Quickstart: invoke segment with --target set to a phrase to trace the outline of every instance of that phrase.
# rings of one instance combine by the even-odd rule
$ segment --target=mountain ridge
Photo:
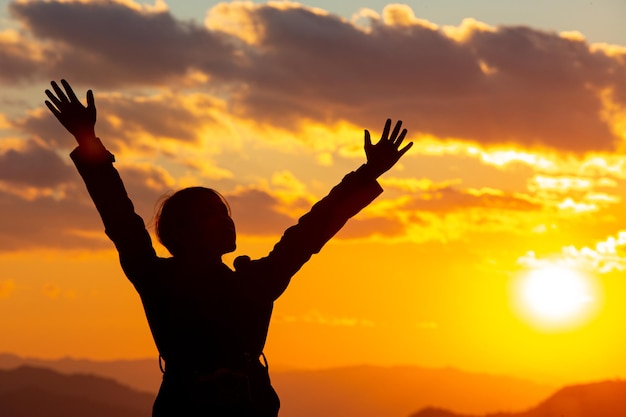
[[[0,370],[0,415],[14,417],[71,417],[76,416],[105,417],[109,416],[124,417],[150,417],[153,395],[137,391],[114,380],[91,375],[72,374],[66,375],[52,370],[24,365],[10,370]]]
[[[565,386],[535,406],[526,410],[518,412],[501,412],[482,414],[482,415],[458,413],[442,408],[428,407],[413,414],[409,417],[562,417],[626,417],[626,380],[606,380],[582,384]]]
[[[441,383],[455,381],[456,386],[448,386],[442,390],[425,391],[411,385],[414,377],[418,381],[425,376],[415,376],[413,366],[402,367],[407,373],[403,375],[396,369],[393,375],[386,373],[387,369],[373,366],[363,366],[314,371],[305,375],[296,371],[278,374],[284,377],[281,383],[284,387],[305,376],[309,381],[295,383],[291,388],[298,393],[294,396],[288,390],[280,395],[287,400],[281,409],[281,416],[297,417],[427,417],[626,417],[626,380],[608,380],[567,386],[552,392],[533,404],[514,411],[490,405],[490,412],[461,412],[449,411],[457,408],[446,406],[438,396],[458,397],[459,386],[471,398],[481,386],[473,387],[466,385],[468,376],[455,369],[448,369],[447,375],[436,370],[426,370],[431,376],[439,374],[440,380],[429,379],[434,388]],[[139,391],[117,381],[92,374],[64,374],[53,370],[23,365],[9,370],[0,370],[0,415],[14,417],[106,417],[114,415],[118,417],[150,417],[154,394]],[[392,388],[384,391],[393,393],[384,397],[357,395],[366,391],[372,384],[379,392],[381,387]],[[397,389],[404,384],[415,394],[411,399],[411,411],[406,412],[407,405],[402,397],[404,391]],[[312,395],[307,389],[315,388],[316,384],[326,384],[326,394]],[[492,396],[499,396],[498,392],[492,392]]]
[[[514,377],[466,372],[452,368],[428,368],[410,365],[394,366],[356,365],[314,370],[300,370],[280,371],[270,366],[271,381],[282,399],[282,415],[302,417],[344,417],[348,416],[371,417],[404,417],[428,405],[471,413],[479,413],[501,410],[517,410],[531,407],[551,394],[555,388]],[[114,361],[91,361],[87,359],[64,358],[57,360],[26,358],[11,354],[0,354],[0,370],[25,364],[52,369],[67,374],[75,373],[92,374],[112,378],[136,389],[156,395],[162,377],[156,360],[147,359]]]

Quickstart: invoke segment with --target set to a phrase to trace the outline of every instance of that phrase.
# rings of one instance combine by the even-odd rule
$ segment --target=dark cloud
[[[398,101],[419,100],[425,97],[442,96],[463,96],[476,90],[483,77],[473,53],[429,26],[397,27],[374,23],[370,32],[366,32],[336,16],[319,14],[304,8],[281,9],[265,5],[246,10],[259,28],[260,44],[246,78],[255,87],[247,90],[253,101],[256,95],[276,91],[277,98],[288,97],[299,103],[309,103],[310,107],[328,109],[323,112],[329,118],[338,118],[344,113],[351,117],[365,110],[398,105]],[[310,117],[307,113],[300,117]]]
[[[62,162],[59,157],[44,148],[39,148],[33,145],[21,152],[9,151],[0,156],[0,179],[5,185],[0,192],[0,251],[5,251],[40,248],[73,249],[93,249],[112,248],[111,244],[107,241],[101,221],[76,170]],[[150,222],[156,201],[170,188],[167,176],[162,170],[149,166],[124,166],[119,168],[120,174],[123,178],[129,195],[135,203],[135,209],[146,221]],[[31,197],[25,197],[15,190],[21,190],[24,185],[62,191],[58,193],[40,193]]]
[[[135,206],[135,210],[143,217],[145,222],[151,227],[152,226],[155,209],[159,201],[164,198],[167,194],[173,192],[172,187],[171,180],[166,172],[158,167],[146,166],[124,166],[117,167],[124,182],[128,194]]]
[[[361,31],[351,24],[332,15],[323,15],[301,8],[282,9],[268,5],[245,9],[259,28],[260,43],[246,79],[250,84],[239,100],[239,109],[252,118],[275,124],[306,119],[334,122],[345,118],[365,127],[375,120],[391,116],[404,119],[409,127],[440,137],[460,138],[486,144],[516,143],[528,147],[539,146],[575,151],[614,149],[617,138],[601,115],[603,108],[600,92],[613,89],[613,98],[621,100],[626,92],[626,68],[623,57],[613,57],[600,50],[594,50],[584,41],[524,27],[505,27],[485,31],[480,25],[468,23],[464,40],[456,40],[443,31],[416,21],[408,25],[390,25],[374,20],[369,31]]]
[[[9,149],[3,153],[0,153],[0,181],[11,183],[18,187],[27,186],[39,188],[44,188],[57,186],[67,182],[71,182],[74,177],[73,169],[55,152],[42,146],[34,141],[29,141],[27,145],[24,149]]]
[[[67,149],[72,149],[77,145],[74,139],[52,114],[46,108],[41,111],[35,111],[20,119],[11,121],[12,127],[34,137],[52,147]],[[42,95],[42,101],[46,97]]]
[[[0,193],[0,251],[40,248],[75,249],[111,248],[104,235],[102,224],[77,173],[56,154],[33,141],[22,150],[8,150],[0,156],[0,180],[6,185]],[[286,213],[284,209],[295,210],[304,214],[313,204],[305,198],[287,202],[271,192],[252,187],[225,194],[240,234],[258,236],[278,236],[289,227],[297,223],[297,217]],[[490,210],[529,211],[542,209],[538,205],[508,194],[474,194],[447,186],[416,193],[397,210],[414,216],[428,212],[438,215],[474,208]],[[121,165],[118,169],[137,211],[151,227],[155,206],[165,195],[174,191],[172,180],[163,169],[150,165]],[[384,217],[380,216],[370,217],[361,215],[349,221],[338,237],[348,239],[375,236],[391,237],[405,235],[406,225],[396,216]],[[25,185],[36,188],[59,189],[60,193],[40,193],[30,197],[10,190],[19,189]]]
[[[213,33],[194,23],[177,21],[168,11],[150,11],[134,9],[118,2],[101,0],[92,2],[19,1],[10,3],[9,12],[37,39],[43,41],[42,45],[48,53],[45,72],[51,78],[62,76],[92,85],[125,85],[130,84],[149,85],[185,75],[190,70],[198,69],[208,73],[227,74],[232,70],[234,59],[232,48],[220,33]],[[7,78],[20,76],[5,68],[0,72]],[[14,57],[12,66],[19,70],[19,57]]]
[[[0,35],[0,61],[2,64],[0,67],[0,84],[7,84],[19,81],[26,81],[30,79],[41,77],[40,68],[37,62],[37,58],[33,57],[33,51],[28,46],[28,42],[24,39],[10,39],[6,36]]]
[[[525,27],[490,27],[468,20],[454,34],[414,18],[407,6],[389,5],[385,15],[393,20],[373,19],[367,30],[331,14],[324,14],[296,4],[256,4],[248,2],[222,3],[213,13],[238,30],[220,31],[218,24],[211,29],[189,22],[178,21],[167,11],[145,11],[116,2],[58,2],[23,1],[10,3],[10,10],[42,52],[38,54],[40,72],[57,79],[57,74],[94,86],[129,85],[162,86],[171,79],[183,77],[191,71],[199,71],[209,78],[200,87],[225,99],[230,111],[263,124],[295,129],[307,119],[328,124],[346,120],[363,127],[388,117],[403,119],[411,131],[491,145],[515,143],[525,148],[542,147],[575,152],[615,150],[618,138],[604,112],[603,99],[611,99],[622,111],[626,106],[626,53],[591,46],[583,39]],[[163,118],[161,113],[118,101],[115,105],[129,114],[121,120],[136,120],[141,129],[153,129],[184,140],[194,136],[184,112]],[[0,48],[10,62],[0,70],[5,78],[18,67],[29,73],[27,59],[7,41]]]
[[[46,151],[37,148],[17,156],[11,151],[4,154],[5,161],[16,160],[30,166],[39,162],[46,171],[35,178],[20,171],[22,165],[7,164],[0,167],[1,180],[15,187],[25,183],[31,186],[63,186],[63,196],[38,195],[32,198],[25,198],[16,193],[0,191],[0,251],[8,251],[41,248],[70,249],[94,249],[112,248],[104,234],[103,226],[79,176],[74,170],[61,162],[50,163],[44,161],[50,157]],[[269,192],[252,187],[225,195],[230,206],[239,234],[255,236],[279,236],[289,227],[297,223],[297,219],[280,211],[287,203]],[[175,191],[167,174],[161,169],[150,166],[122,166],[118,169],[137,212],[142,216],[148,227],[152,229],[154,210],[163,198]],[[403,230],[401,223],[396,220],[377,217],[352,219],[338,238],[363,238],[373,235],[390,236],[401,235]],[[313,205],[303,198],[286,205],[304,213]]]
[[[183,97],[171,95],[148,97],[137,96],[133,98],[107,95],[100,96],[95,92],[96,105],[98,116],[96,127],[96,132],[103,140],[111,151],[115,152],[124,147],[133,147],[139,137],[143,137],[147,134],[159,138],[167,138],[192,143],[201,139],[198,135],[201,126],[207,123],[218,123],[215,119],[206,114],[201,114],[193,110],[183,101]],[[14,127],[38,138],[52,146],[67,148],[73,148],[76,144],[73,138],[47,109],[43,111],[36,111],[19,120],[13,121]],[[211,107],[213,102],[208,98],[196,100],[195,105],[207,109]],[[45,97],[42,93],[42,102]]]
[[[28,200],[11,193],[0,192],[0,209],[2,214],[0,218],[0,251],[10,251],[41,248],[84,249],[91,249],[112,247],[109,243],[101,239],[94,239],[84,235],[76,234],[75,231],[92,232],[101,232],[104,237],[103,229],[96,210],[85,200],[80,198],[81,193],[76,193],[76,189],[67,198],[57,199],[47,196]]]
[[[529,211],[537,211],[541,210],[543,206],[525,199],[520,198],[508,193],[497,194],[487,193],[473,193],[447,186],[442,188],[419,193],[412,196],[411,200],[403,204],[401,209],[405,210],[421,212],[430,212],[442,214],[474,208],[480,208],[488,210]]]
[[[132,99],[111,97],[100,100],[98,105],[103,115],[115,115],[121,122],[120,126],[115,126],[103,119],[103,123],[99,123],[98,127],[104,134],[123,138],[129,141],[133,139],[133,135],[140,133],[147,133],[154,136],[172,138],[185,142],[193,142],[199,139],[198,134],[198,128],[204,123],[216,121],[212,118],[205,115],[200,116],[196,114],[182,101],[180,96],[172,95],[158,98],[136,98]],[[207,108],[211,106],[210,100],[206,99],[204,103],[198,103],[199,105]]]
[[[297,223],[297,219],[281,212],[280,208],[286,204],[278,198],[265,191],[254,188],[249,188],[242,191],[225,196],[231,207],[233,218],[236,224],[238,232],[247,235],[266,235],[273,236],[280,235],[289,227]],[[345,227],[338,233],[337,238],[344,239],[365,238],[375,235],[390,237],[402,235],[404,231],[404,226],[399,220],[380,217],[369,218],[361,216],[357,216],[349,220]],[[291,208],[297,207],[303,214],[309,210],[313,204],[307,200],[301,199],[288,204]]]
[[[235,193],[224,195],[231,208],[233,220],[235,221],[237,227],[238,233],[250,235],[276,235],[281,234],[288,227],[296,223],[297,220],[285,214],[281,213],[277,210],[282,204],[280,200],[267,192],[254,188],[249,188]]]

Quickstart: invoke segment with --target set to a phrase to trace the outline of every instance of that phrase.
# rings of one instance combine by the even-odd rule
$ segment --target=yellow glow
[[[421,26],[429,29],[435,31],[439,29],[437,25],[427,20],[417,18],[410,6],[402,4],[390,4],[385,6],[382,13],[383,20],[386,25],[393,26],[403,26],[407,27],[412,26]]]
[[[523,163],[543,169],[549,169],[553,167],[554,163],[548,159],[542,157],[536,154],[515,150],[495,150],[485,151],[477,148],[473,148],[468,150],[470,154],[478,154],[484,163],[485,163],[497,166],[504,166],[514,162],[518,162]]]
[[[588,204],[575,202],[573,199],[568,197],[562,202],[558,204],[559,209],[564,210],[571,210],[577,213],[586,212],[597,211],[598,207],[594,204]]]
[[[541,175],[536,175],[533,180],[539,188],[553,190],[561,192],[566,192],[570,190],[585,190],[589,189],[593,186],[593,182],[589,179],[564,176],[556,177]]]
[[[564,329],[578,326],[591,316],[598,306],[598,292],[590,277],[567,266],[554,264],[531,270],[519,279],[514,290],[517,305],[523,317],[537,327],[552,330]]]
[[[478,21],[473,18],[464,18],[459,26],[443,26],[442,30],[448,37],[461,43],[466,41],[476,32],[496,32],[496,29],[483,22]]]
[[[558,33],[561,38],[573,41],[584,42],[586,41],[584,34],[579,31],[573,30],[571,31],[565,31]]]

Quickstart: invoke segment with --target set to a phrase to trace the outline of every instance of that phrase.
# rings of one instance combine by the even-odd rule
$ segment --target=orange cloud
[[[412,210],[442,213],[477,208],[520,211],[530,211],[539,210],[542,206],[525,196],[512,194],[496,190],[483,189],[479,190],[474,189],[462,190],[450,187],[438,189],[434,189],[427,192],[412,196],[411,200],[404,204],[403,208]]]

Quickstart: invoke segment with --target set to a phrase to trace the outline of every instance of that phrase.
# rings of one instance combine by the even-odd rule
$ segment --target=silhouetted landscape
[[[50,370],[26,366],[22,366],[17,369],[0,371],[0,415],[6,417],[81,417],[85,416],[94,417],[147,417],[151,415],[153,395],[131,389],[113,380],[91,375],[66,375]]]
[[[558,390],[521,379],[503,376],[470,373],[452,369],[428,369],[415,366],[393,367],[354,366],[322,370],[306,370],[273,372],[272,378],[283,399],[282,415],[288,417],[351,417],[573,417],[609,417],[626,415],[626,381],[608,381],[566,387]],[[149,416],[153,400],[160,381],[160,372],[154,360],[97,361],[72,359],[48,360],[25,358],[8,354],[0,355],[0,389],[0,415],[15,417],[62,416]]]
[[[315,370],[272,371],[272,382],[281,395],[283,413],[287,416],[311,417],[324,415],[328,417],[352,415],[364,417],[389,416],[405,416],[427,406],[434,406],[471,413],[482,413],[493,410],[522,410],[530,407],[554,392],[555,387],[537,384],[527,380],[497,375],[491,375],[465,372],[453,369],[432,369],[413,366],[393,367],[354,366],[331,369]],[[33,358],[24,358],[9,354],[0,354],[0,369],[9,369],[24,365],[52,369],[65,374],[93,374],[113,379],[136,390],[156,394],[161,380],[161,373],[156,359],[105,361],[65,358],[57,360],[45,360]],[[393,387],[392,391],[380,387]],[[304,397],[303,392],[311,393]]]
[[[426,408],[410,417],[622,417],[626,415],[626,381],[603,381],[600,382],[570,386],[561,389],[537,406],[522,412],[504,412],[482,415],[459,414],[447,410],[435,408]]]
[[[0,369],[10,369],[25,365],[53,370],[66,374],[93,374],[116,380],[136,390],[153,393],[157,393],[161,380],[161,372],[159,368],[157,359],[116,360],[112,361],[95,361],[83,359],[65,358],[54,360],[48,360],[36,358],[27,358],[12,354],[6,354],[0,353]]]
[[[622,417],[626,415],[626,381],[606,381],[570,386],[557,390],[515,378],[467,373],[452,369],[426,369],[412,366],[387,368],[368,366],[359,366],[313,371],[276,372],[272,379],[284,398],[281,415],[288,417],[347,417],[607,417]],[[127,379],[134,379],[135,384],[142,383],[141,375],[154,377],[154,372],[147,369],[155,364],[149,360],[100,362],[70,359],[56,360],[25,359],[14,355],[2,354],[0,360],[0,389],[0,416],[21,417],[150,416],[154,393],[131,388]],[[109,377],[97,376],[95,369],[117,375],[121,383]],[[518,405],[539,395],[538,399],[525,405]],[[474,412],[473,409],[494,410],[489,412]],[[38,368],[25,363],[38,363]]]

